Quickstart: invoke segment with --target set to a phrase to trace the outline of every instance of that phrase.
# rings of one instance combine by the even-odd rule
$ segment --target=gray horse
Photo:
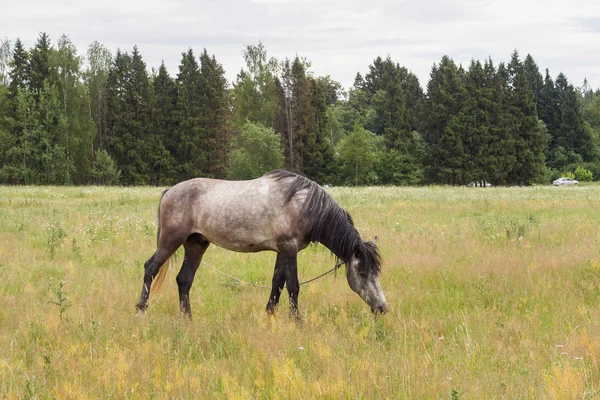
[[[289,294],[291,311],[297,315],[299,284],[297,273],[297,253],[313,242],[320,242],[335,254],[338,259],[345,263],[347,279],[350,287],[370,306],[373,312],[385,312],[387,308],[386,300],[379,283],[380,256],[374,241],[364,242],[355,228],[350,214],[337,204],[327,192],[313,181],[287,171],[277,170],[256,179],[247,181],[232,181],[198,178],[182,182],[165,191],[159,201],[157,250],[144,265],[145,271],[141,296],[137,309],[146,310],[150,287],[157,289],[164,278],[167,261],[180,246],[184,246],[185,258],[176,279],[178,285],[181,311],[191,317],[189,293],[197,269],[206,250],[211,243],[226,249],[239,252],[258,252],[268,250],[277,252],[271,292],[266,308],[268,313],[274,313],[285,283]]]

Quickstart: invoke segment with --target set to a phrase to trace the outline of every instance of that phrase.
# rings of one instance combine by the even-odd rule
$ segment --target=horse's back
[[[193,233],[199,233],[209,241],[221,247],[236,251],[247,251],[278,250],[278,245],[286,235],[295,236],[294,217],[298,217],[294,201],[287,203],[280,183],[265,176],[257,179],[245,181],[233,181],[197,178],[182,182],[174,186],[165,193],[161,203],[161,226],[165,226],[189,236]]]

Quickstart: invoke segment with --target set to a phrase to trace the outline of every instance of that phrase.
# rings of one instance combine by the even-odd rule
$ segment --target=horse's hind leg
[[[147,304],[150,288],[153,281],[162,265],[168,260],[181,244],[181,242],[171,241],[172,242],[160,244],[154,254],[148,259],[144,265],[144,276],[142,290],[140,300],[136,307],[139,311],[145,311],[147,308]]]
[[[203,256],[210,243],[204,239],[200,234],[193,234],[184,242],[185,256],[181,269],[176,279],[179,291],[180,307],[181,312],[191,317],[191,310],[189,298],[189,294],[194,278],[196,272]]]

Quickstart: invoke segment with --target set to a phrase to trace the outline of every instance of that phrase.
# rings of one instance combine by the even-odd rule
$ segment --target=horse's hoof
[[[268,316],[273,316],[275,315],[277,310],[277,306],[267,306],[266,308],[266,312]]]
[[[147,310],[147,305],[142,305],[138,304],[134,307],[136,308],[136,313],[139,314],[145,314],[145,313]]]

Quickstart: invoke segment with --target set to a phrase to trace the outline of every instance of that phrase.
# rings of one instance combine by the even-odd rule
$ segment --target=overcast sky
[[[318,76],[329,75],[347,88],[351,86],[357,72],[364,74],[376,56],[391,56],[392,60],[414,72],[425,88],[433,64],[446,54],[467,68],[471,59],[483,60],[491,55],[493,62],[508,61],[512,51],[517,48],[523,59],[527,53],[532,54],[542,73],[548,67],[553,78],[562,70],[575,86],[581,86],[585,76],[594,88],[600,87],[600,0],[552,0],[542,1],[520,0],[379,0],[375,1],[349,0],[150,0],[52,1],[0,0],[0,38],[21,39],[28,48],[34,44],[40,31],[48,32],[54,45],[63,32],[68,35],[80,53],[85,53],[89,44],[95,39],[114,52],[117,48],[128,51],[137,45],[149,69],[158,67],[163,59],[172,76],[177,73],[182,52],[191,47],[198,56],[205,47],[224,66],[229,81],[233,81],[244,64],[242,54],[245,45],[262,42],[270,55],[280,60],[298,54],[312,62],[312,71]]]

